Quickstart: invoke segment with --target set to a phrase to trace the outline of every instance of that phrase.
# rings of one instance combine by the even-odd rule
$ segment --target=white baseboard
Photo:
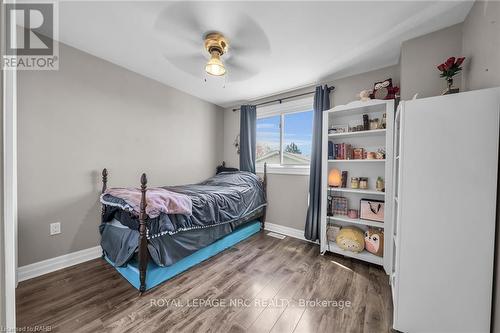
[[[297,229],[280,225],[278,224],[271,223],[266,221],[264,225],[264,229],[273,232],[288,236],[313,243],[318,243],[317,241],[313,242],[304,238],[304,230]]]
[[[86,249],[38,262],[17,268],[18,281],[23,281],[49,273],[87,261],[100,257],[102,253],[102,250],[100,246],[90,248]]]

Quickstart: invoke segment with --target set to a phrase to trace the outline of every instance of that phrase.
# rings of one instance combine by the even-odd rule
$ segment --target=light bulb
[[[216,76],[220,76],[224,75],[226,71],[223,63],[220,58],[220,53],[216,50],[215,50],[211,52],[211,57],[209,61],[207,63],[205,69],[208,74]]]

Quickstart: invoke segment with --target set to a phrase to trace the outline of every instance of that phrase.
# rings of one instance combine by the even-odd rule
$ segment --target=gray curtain
[[[252,105],[242,105],[240,109],[240,170],[255,173],[255,164],[256,142],[256,106]]]
[[[312,148],[310,170],[309,195],[309,206],[307,211],[305,229],[305,238],[312,241],[319,239],[320,231],[320,222],[321,218],[320,214],[321,200],[321,177],[322,151],[322,123],[323,111],[330,109],[329,91],[333,90],[326,85],[323,87],[317,85],[314,97],[313,120]]]

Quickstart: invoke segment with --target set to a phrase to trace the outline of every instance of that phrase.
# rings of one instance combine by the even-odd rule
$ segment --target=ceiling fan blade
[[[259,70],[257,66],[250,63],[245,64],[233,58],[226,60],[225,64],[227,68],[228,82],[234,82],[243,81],[248,79],[258,74]]]
[[[257,74],[262,67],[271,52],[269,41],[265,33],[256,21],[238,9],[236,4],[228,2],[175,2],[162,10],[154,23],[154,27],[159,36],[165,59],[179,69],[197,77],[202,77],[204,73],[204,66],[209,56],[204,47],[204,38],[208,32],[219,32],[227,38],[229,43],[229,52],[222,57],[223,62],[227,65],[228,81],[243,81]]]
[[[233,41],[231,46],[233,50],[239,54],[258,53],[267,55],[270,54],[270,43],[263,29],[251,18],[246,15],[241,15],[239,19],[239,24],[237,29],[233,31],[232,36]]]
[[[198,54],[191,55],[164,55],[164,58],[170,63],[179,69],[194,76],[198,78],[204,74],[204,71],[206,60],[202,55]]]
[[[194,44],[198,44],[202,43],[204,30],[201,23],[203,18],[198,16],[198,11],[192,2],[177,2],[163,9],[158,16],[154,24],[154,29],[162,36],[170,40],[186,40]]]

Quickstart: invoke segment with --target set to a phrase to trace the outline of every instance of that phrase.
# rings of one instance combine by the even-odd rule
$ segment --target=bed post
[[[102,188],[101,195],[102,193],[103,195],[107,188],[107,179],[108,173],[106,168],[105,167],[102,171]],[[105,211],[105,206],[106,205],[102,204],[102,210],[101,212],[102,216],[104,215]]]
[[[105,167],[102,171],[102,187],[101,194],[104,194],[107,188],[107,179],[108,173],[106,168]],[[106,206],[103,204],[101,204],[101,223],[105,222],[104,221],[104,217],[106,209]],[[105,254],[103,249],[102,252],[101,257],[104,258],[105,258]]]
[[[145,292],[146,288],[146,272],[149,259],[147,246],[146,225],[147,218],[146,211],[146,200],[147,178],[144,172],[141,177],[141,200],[140,204],[139,225],[139,250],[138,254],[139,258],[140,285],[139,290],[141,294]]]
[[[267,161],[266,163],[265,161],[264,166],[263,185],[266,203],[267,203]],[[264,230],[266,217],[267,209],[267,204],[264,208],[263,214],[261,218],[261,224],[262,230]]]

